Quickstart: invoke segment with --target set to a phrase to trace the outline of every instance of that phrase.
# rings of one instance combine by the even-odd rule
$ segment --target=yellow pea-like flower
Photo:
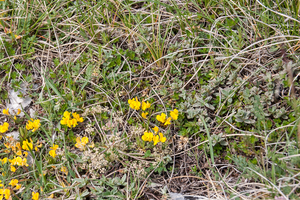
[[[16,170],[16,168],[12,165],[10,165],[10,170],[13,172],[17,171]]]
[[[9,184],[10,185],[14,187],[15,186],[18,184],[18,180],[16,179],[12,179]]]
[[[56,150],[58,149],[58,145],[53,144],[52,148],[51,146],[50,148],[55,151]]]
[[[27,130],[31,130],[32,128],[32,132],[35,132],[40,126],[40,120],[39,119],[35,120],[33,120],[32,118],[27,122],[26,127]]]
[[[147,110],[145,109],[150,108],[151,105],[148,101],[146,102],[143,101],[142,104],[142,110]]]
[[[141,106],[141,104],[138,100],[137,97],[136,98],[130,99],[129,98],[128,102],[131,108],[135,110],[139,110]]]
[[[29,150],[33,149],[33,145],[30,141],[29,143],[27,139],[26,141],[23,141],[22,149],[25,150],[29,151]]]
[[[166,126],[171,124],[171,117],[170,117],[165,121],[164,125]]]
[[[156,126],[153,128],[152,128],[154,131],[156,135],[157,133],[159,130],[160,129]]]
[[[153,136],[154,147],[160,140],[159,139],[159,137],[160,136],[157,135]]]
[[[81,142],[84,146],[88,143],[89,139],[87,137],[83,137],[81,140]]]
[[[15,189],[17,189],[17,190],[21,188],[21,184],[17,184]]]
[[[72,116],[79,122],[83,122],[84,121],[82,117],[80,117],[80,115],[75,112],[76,113],[72,113]]]
[[[9,124],[6,122],[4,122],[3,125],[0,125],[0,133],[6,133],[4,132],[8,131]]]
[[[49,155],[53,157],[54,159],[56,157],[56,153],[55,150],[50,150],[49,153]]]
[[[37,192],[32,192],[32,200],[38,200],[39,198],[39,193]]]
[[[2,113],[3,111],[3,114],[8,115],[9,115],[9,109],[7,108],[8,109],[3,109]]]
[[[162,133],[159,133],[160,138],[160,142],[164,143],[166,141],[166,137],[164,137]]]
[[[148,112],[142,112],[141,116],[145,119],[147,118]]]
[[[10,197],[10,190],[9,189],[5,189],[4,191],[5,199],[9,199]]]
[[[165,123],[166,119],[166,114],[162,113],[160,114],[162,115],[157,115],[156,118],[159,122],[164,123]]]
[[[170,116],[171,116],[173,120],[177,120],[178,118],[178,110],[176,109],[172,110],[174,111],[170,111]]]
[[[15,115],[19,115],[21,113],[21,109],[18,109],[17,114]]]
[[[153,133],[151,132],[146,132],[148,131],[144,132],[144,136],[143,134],[142,139],[143,141],[147,141],[151,142],[153,137]]]

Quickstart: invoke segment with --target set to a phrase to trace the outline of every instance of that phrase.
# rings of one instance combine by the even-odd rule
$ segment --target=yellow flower
[[[70,128],[72,127],[74,121],[71,119],[68,120],[66,125]],[[76,120],[76,119],[75,118],[75,120]]]
[[[160,138],[160,142],[164,143],[166,141],[166,137],[164,137],[162,133],[159,133]]]
[[[143,111],[142,114],[141,114],[143,118],[145,118],[146,120],[148,113],[149,112],[144,113]]]
[[[21,150],[21,146],[20,142],[17,142],[15,146],[17,148],[20,150]],[[31,141],[32,143],[32,140]]]
[[[14,120],[18,119],[16,118],[18,117],[14,116]]]
[[[10,190],[9,189],[5,189],[4,191],[5,199],[9,199],[10,197]]]
[[[89,141],[87,137],[83,137],[81,140],[81,143],[85,146],[88,142]]]
[[[156,135],[157,133],[159,130],[160,129],[156,126],[153,128],[152,128],[154,131]]]
[[[149,132],[145,131],[143,136],[142,137],[143,142],[144,141],[148,141],[151,142],[153,137],[153,133],[151,132]]]
[[[3,164],[7,163],[8,159],[9,158],[5,157],[1,160],[2,164]]]
[[[21,184],[17,184],[15,189],[17,189],[17,190],[21,188]]]
[[[77,121],[76,119],[67,119],[66,125],[70,128],[73,126],[74,127],[76,127],[77,124],[78,126]]]
[[[26,152],[23,152],[24,157],[27,157],[28,156],[28,152],[24,151]]]
[[[77,137],[76,140],[77,144],[76,142],[75,147],[79,148],[80,150],[84,150],[85,146],[88,142],[88,138],[87,137],[83,137],[81,140],[80,137]]]
[[[11,159],[7,160],[11,163],[11,171],[15,171],[15,167],[14,169],[13,165],[24,166],[28,166],[27,161],[27,159],[25,158],[22,159],[22,158],[18,156],[19,157],[14,157],[14,159],[10,160]]]
[[[3,125],[0,125],[0,133],[6,133],[4,132],[8,131],[9,124],[6,122],[4,122]]]
[[[75,112],[76,113],[72,113],[72,116],[79,122],[83,122],[84,121],[82,117],[80,117],[80,115]]]
[[[161,115],[157,115],[156,118],[159,122],[164,123],[166,119],[166,114],[162,113]]]
[[[24,157],[21,163],[21,166],[28,166],[27,161],[26,157],[25,159]]]
[[[36,192],[32,192],[32,200],[38,200],[39,198],[39,193],[38,192],[34,193]]]
[[[80,148],[81,150],[82,146],[81,141],[79,136],[78,138],[77,136],[76,141],[75,147]]]
[[[23,165],[22,162],[22,158],[18,156],[17,158],[16,156],[15,162],[18,166],[22,166]]]
[[[64,117],[69,119],[70,117],[70,112],[66,111],[65,111],[63,115]]]
[[[14,159],[11,160],[10,158],[9,161],[11,164],[12,165],[16,165],[16,160],[14,156]]]
[[[63,125],[67,125],[70,129],[72,126],[75,127],[79,124],[76,122],[83,122],[83,118],[81,117],[80,116],[80,115],[75,112],[76,113],[72,113],[72,116],[75,118],[71,119],[71,113],[67,111],[65,111],[63,115],[63,117],[61,121],[59,122]]]
[[[3,111],[3,114],[8,115],[9,115],[9,109],[7,108],[8,109],[3,109],[2,113]]]
[[[24,141],[23,142],[22,149],[26,150],[30,151],[29,150],[33,149],[33,144],[29,142],[28,141],[28,140]]]
[[[68,123],[69,119],[65,117],[64,116],[60,122],[62,125],[66,125]]]
[[[21,109],[18,109],[17,114],[15,115],[19,115],[21,113]]]
[[[146,110],[148,107],[149,109],[151,105],[147,100],[146,104],[143,100],[142,105],[142,110]]]
[[[17,171],[16,170],[16,168],[12,165],[10,165],[10,170],[13,172]]]
[[[174,111],[170,111],[170,116],[171,116],[173,120],[177,120],[178,118],[178,110],[176,109],[172,110]]]
[[[128,102],[131,108],[135,110],[139,110],[141,105],[142,104],[138,101],[137,96],[136,98],[130,99],[129,98]]]
[[[18,180],[16,179],[12,179],[9,184],[10,185],[13,187],[17,185],[18,184]]]
[[[164,124],[165,126],[171,124],[171,117],[169,117],[165,122]]]
[[[20,150],[19,149],[16,153],[16,155],[21,156],[22,156],[22,151]]]
[[[32,129],[32,132],[35,132],[40,126],[40,120],[39,119],[35,120],[33,120],[32,118],[27,122],[26,127],[27,131],[28,130]]]
[[[51,146],[50,148],[55,151],[56,150],[58,149],[58,145],[53,144],[52,148]]]
[[[31,131],[34,132],[40,127],[40,120],[38,119],[36,120],[34,120],[33,125],[34,129]]]
[[[50,150],[49,152],[50,156],[52,156],[54,159],[56,157],[56,153],[55,150]]]
[[[38,153],[39,149],[40,147],[41,149],[42,145],[38,140],[37,144],[39,145],[36,146],[35,147],[35,151],[37,151]],[[39,143],[40,143],[41,144],[39,144]],[[26,151],[26,153],[27,153],[27,152]],[[26,155],[26,157],[27,157],[27,156]]]
[[[154,146],[159,142],[159,136],[157,135],[156,134],[153,138]]]
[[[68,171],[66,167],[64,166],[61,167],[61,172],[66,173],[64,174],[68,175]]]

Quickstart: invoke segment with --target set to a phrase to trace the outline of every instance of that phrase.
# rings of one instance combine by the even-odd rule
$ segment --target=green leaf
[[[149,150],[148,149],[145,153],[144,158],[147,158],[151,156],[151,151]]]

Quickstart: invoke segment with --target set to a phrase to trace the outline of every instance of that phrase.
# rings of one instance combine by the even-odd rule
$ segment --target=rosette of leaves
[[[207,116],[207,108],[211,110],[215,110],[215,108],[212,104],[208,103],[211,101],[212,97],[210,96],[203,99],[204,98],[197,95],[196,95],[193,97],[190,96],[192,95],[188,95],[185,102],[182,102],[179,106],[180,109],[182,110],[186,110],[187,118],[188,119],[198,118],[197,117],[197,115],[201,114],[202,115]]]
[[[248,111],[242,109],[238,109],[237,113],[235,115],[235,121],[238,122],[242,123],[251,124],[255,123],[255,120],[251,119],[250,118],[251,113],[252,112]]]

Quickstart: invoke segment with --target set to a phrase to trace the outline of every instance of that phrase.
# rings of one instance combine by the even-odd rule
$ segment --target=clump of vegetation
[[[298,199],[300,194],[299,179],[300,148],[299,101],[299,15],[300,3],[296,1],[252,1],[248,0],[228,1],[205,0],[165,1],[64,1],[15,1],[0,1],[1,12],[0,27],[2,31],[0,47],[0,150],[0,199],[167,199],[171,194],[230,199]]]

